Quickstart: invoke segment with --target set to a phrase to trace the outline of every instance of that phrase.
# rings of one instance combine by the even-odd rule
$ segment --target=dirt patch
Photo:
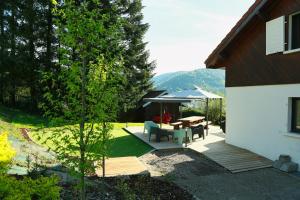
[[[21,135],[22,135],[25,140],[29,142],[33,142],[33,140],[29,137],[28,132],[29,130],[25,128],[20,128]]]
[[[143,155],[140,159],[148,168],[152,176],[166,176],[174,179],[178,181],[181,179],[192,179],[199,176],[205,176],[213,174],[228,173],[226,169],[218,165],[201,154],[188,149],[182,150],[178,150],[156,151]]]

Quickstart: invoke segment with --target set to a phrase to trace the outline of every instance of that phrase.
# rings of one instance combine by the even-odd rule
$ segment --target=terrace
[[[157,142],[152,139],[149,142],[149,135],[144,132],[144,128],[140,126],[132,126],[124,129],[156,150],[170,150],[183,149],[187,148],[197,152],[203,155],[227,169],[231,172],[235,173],[253,170],[258,169],[272,167],[272,161],[247,150],[225,143],[225,135],[219,127],[211,125],[209,128],[208,134],[205,139],[201,138],[196,138],[192,141],[186,144],[180,144],[176,143],[172,140],[164,140],[160,142]],[[163,125],[163,128],[166,129],[172,130],[173,127],[168,125]]]

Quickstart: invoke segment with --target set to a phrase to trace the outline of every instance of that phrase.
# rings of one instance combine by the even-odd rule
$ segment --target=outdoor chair
[[[194,135],[198,135],[198,139],[199,138],[203,137],[204,133],[204,126],[201,124],[196,126],[192,127],[194,126],[191,127],[192,135],[192,140],[194,139]]]
[[[144,129],[143,134],[147,133],[148,135],[149,142],[151,139],[151,128],[154,127],[159,128],[159,125],[158,125],[152,121],[145,121],[144,124]]]
[[[160,142],[162,137],[167,137],[169,142],[170,139],[169,136],[172,136],[173,138],[174,132],[173,130],[162,129],[158,127],[151,127],[150,130],[149,137],[149,141],[150,143],[151,135],[155,134],[153,135],[156,135],[156,142]]]
[[[158,125],[152,121],[145,121],[144,124],[144,129],[143,133],[145,134],[145,133],[149,134],[150,132],[150,128],[153,127],[159,127],[159,125]]]
[[[185,142],[184,139],[186,136],[186,129],[177,129],[179,130],[174,130],[174,133],[173,140],[176,140],[178,144],[183,144]],[[187,137],[190,142],[192,141],[192,132],[190,128],[188,128],[187,131]]]

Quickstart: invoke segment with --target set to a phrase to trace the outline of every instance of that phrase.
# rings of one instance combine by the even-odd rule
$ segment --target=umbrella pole
[[[208,116],[209,104],[209,100],[210,99],[206,98],[206,137],[208,134]]]
[[[222,98],[220,98],[220,116],[219,123],[221,127],[222,117]]]
[[[160,103],[160,128],[162,128],[162,103]]]
[[[180,103],[179,110],[180,114],[180,118],[182,118],[182,105]]]

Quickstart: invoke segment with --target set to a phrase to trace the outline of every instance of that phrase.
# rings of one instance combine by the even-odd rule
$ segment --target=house
[[[300,0],[257,0],[210,55],[205,62],[207,68],[223,68],[226,72],[226,95],[227,99],[226,128],[226,142],[233,145],[247,149],[273,160],[277,159],[280,154],[286,154],[290,155],[293,161],[300,164]]]
[[[138,103],[137,109],[134,110],[132,116],[133,114],[132,120],[130,121],[141,122],[152,120],[151,121],[155,118],[155,116],[159,117],[160,113],[160,105],[159,103],[145,102],[144,99],[147,98],[156,98],[168,94],[167,91],[163,90],[153,90],[155,91],[150,91],[145,95],[144,95]],[[171,115],[172,121],[176,120],[181,117],[180,116],[180,108],[181,104],[179,103],[164,103],[163,106],[163,113],[170,113]]]

